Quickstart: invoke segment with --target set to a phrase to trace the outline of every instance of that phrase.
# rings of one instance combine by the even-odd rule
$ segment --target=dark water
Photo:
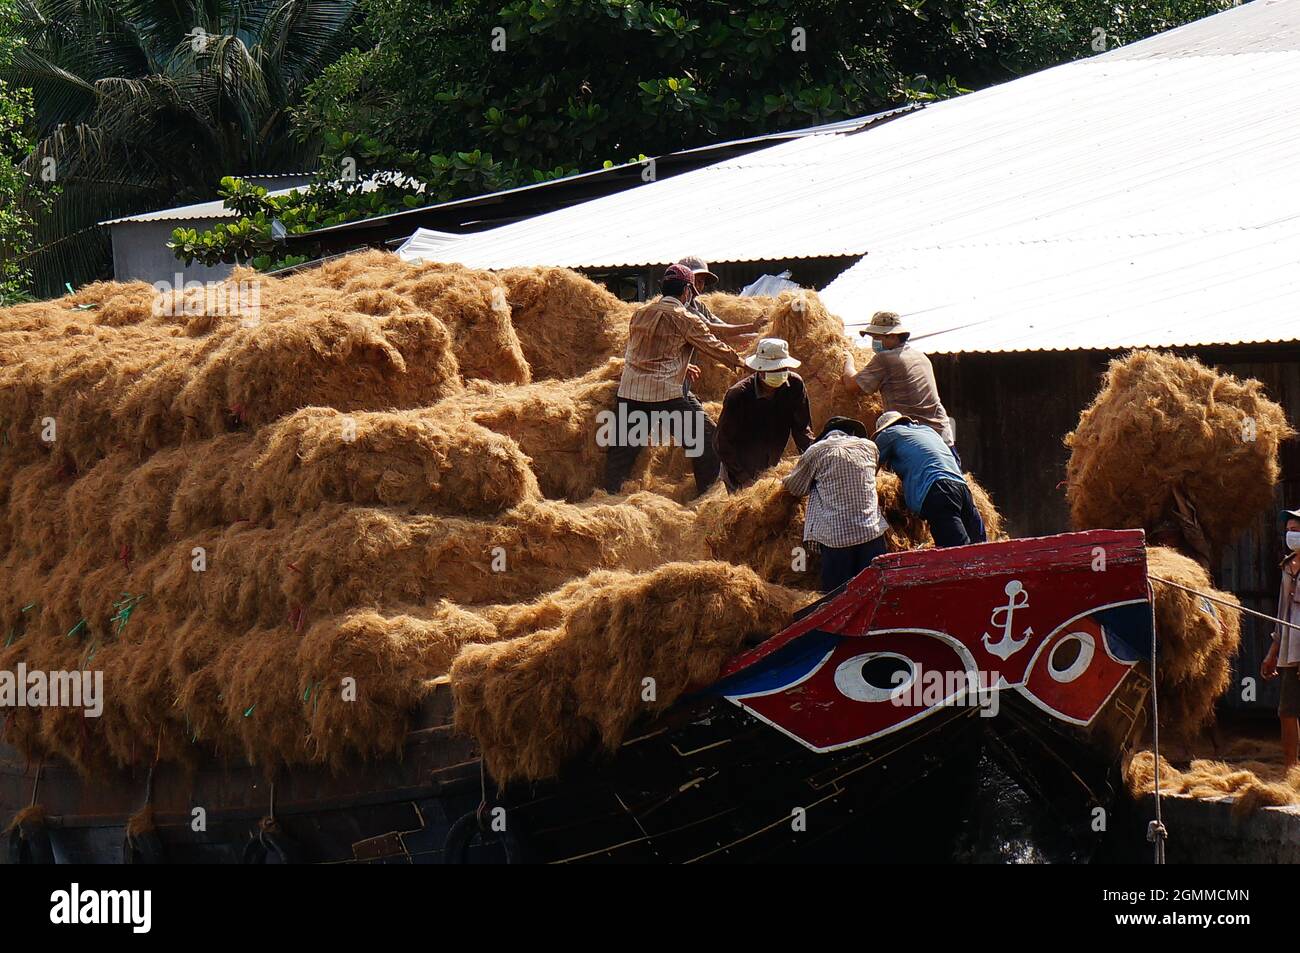
[[[954,840],[951,861],[955,863],[990,864],[1035,864],[1087,862],[1097,846],[1096,842],[1080,841],[1078,835],[1068,831],[1046,806],[1036,803],[986,754],[981,758],[965,816]]]

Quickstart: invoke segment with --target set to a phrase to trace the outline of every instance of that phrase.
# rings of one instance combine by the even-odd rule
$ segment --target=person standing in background
[[[1300,626],[1300,533],[1300,509],[1284,511],[1286,556],[1283,561],[1277,618],[1288,625],[1278,624],[1274,629],[1271,646],[1261,665],[1260,675],[1266,679],[1281,677],[1281,695],[1278,710],[1281,732],[1282,758],[1284,766],[1288,768],[1298,763],[1300,744],[1300,630],[1291,626]]]

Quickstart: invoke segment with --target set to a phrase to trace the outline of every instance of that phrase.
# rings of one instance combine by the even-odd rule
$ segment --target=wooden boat
[[[732,659],[719,678],[642,725],[613,752],[590,752],[552,780],[497,789],[470,740],[453,730],[450,689],[438,685],[420,712],[400,760],[356,764],[341,773],[301,768],[268,779],[257,769],[215,763],[188,774],[174,765],[87,780],[63,764],[28,765],[14,750],[0,747],[0,813],[10,817],[36,804],[8,834],[8,862],[644,862],[941,859],[945,830],[959,823],[977,759],[986,747],[1037,798],[1060,807],[1067,823],[1082,822],[1089,807],[1110,803],[1122,754],[1144,725],[1153,634],[1142,532],[1095,531],[881,557],[849,584],[802,611],[786,628]],[[150,823],[127,820],[148,805]]]

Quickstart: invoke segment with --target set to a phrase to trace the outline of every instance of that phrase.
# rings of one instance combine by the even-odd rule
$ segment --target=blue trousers
[[[883,535],[876,539],[862,544],[848,547],[838,547],[820,546],[821,560],[821,588],[824,593],[830,592],[845,584],[867,567],[876,556],[883,554],[887,550],[885,536]]]

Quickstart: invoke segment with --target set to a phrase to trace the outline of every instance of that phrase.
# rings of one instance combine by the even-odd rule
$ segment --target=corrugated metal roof
[[[124,223],[135,223],[177,220],[195,220],[217,218],[235,218],[237,213],[225,207],[223,199],[209,201],[113,219],[98,223],[107,226]],[[286,195],[298,190],[298,188],[288,188],[267,192],[268,196],[276,197]],[[257,178],[255,175],[243,178]]]
[[[431,260],[438,256],[450,246],[464,239],[461,235],[429,229],[419,228],[395,251],[398,257],[405,261],[416,261]]]
[[[1300,258],[1300,123],[1300,0],[1257,1],[1138,44],[934,105],[863,133],[796,140],[627,192],[472,236],[450,250],[450,258],[483,268],[531,264],[594,267],[667,263],[688,252],[718,262],[867,255],[824,290],[827,303],[855,327],[880,308],[907,313],[931,350],[1006,350],[1300,339],[1300,287],[1293,273]]]
[[[409,234],[412,223],[419,222],[462,228],[472,224],[476,227],[455,234],[484,230],[480,224],[529,218],[610,194],[644,186],[650,161],[662,179],[689,172],[738,152],[749,152],[771,144],[807,137],[850,133],[924,106],[918,103],[829,123],[707,144],[636,161],[501,190],[394,212],[322,228],[290,237],[289,243],[338,242],[354,236],[373,243],[376,236],[395,228],[399,234]]]

